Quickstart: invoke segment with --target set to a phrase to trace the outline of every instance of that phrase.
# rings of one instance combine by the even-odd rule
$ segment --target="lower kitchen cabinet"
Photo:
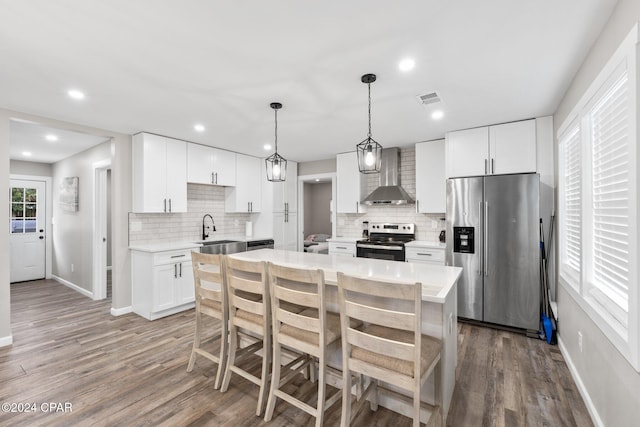
[[[349,257],[356,257],[356,242],[329,242],[329,255],[335,255]]]
[[[440,265],[444,265],[445,263],[444,249],[442,248],[409,247],[405,247],[405,254],[406,262],[421,263],[425,264]]]
[[[194,304],[194,285],[190,248],[177,250],[158,252],[132,251],[132,308],[135,313],[149,320],[153,320],[192,308]]]

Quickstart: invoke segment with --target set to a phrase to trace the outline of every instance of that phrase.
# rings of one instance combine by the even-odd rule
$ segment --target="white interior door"
[[[44,181],[21,180],[12,180],[9,194],[11,207],[10,230],[10,253],[11,259],[10,282],[18,282],[45,278],[45,255],[46,217],[45,213],[46,197],[46,187]]]

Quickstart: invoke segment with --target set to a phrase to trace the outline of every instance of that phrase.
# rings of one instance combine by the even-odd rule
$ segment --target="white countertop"
[[[159,252],[194,248],[198,248],[202,246],[202,240],[196,241],[172,241],[152,243],[142,244],[131,244],[128,249],[146,252]],[[227,236],[215,235],[207,239],[207,241],[214,241],[229,240],[245,242],[260,240],[272,239],[274,237],[268,236],[250,236],[252,237],[233,235]]]
[[[445,250],[446,244],[444,243],[437,242],[431,241],[427,241],[415,240],[405,244],[405,247],[415,247],[424,248],[441,249]]]
[[[327,242],[342,243],[355,243],[360,240],[362,240],[365,238],[361,237],[347,237],[340,236],[336,237],[332,237],[327,239]]]
[[[259,261],[266,261],[301,268],[318,268],[324,271],[326,284],[337,285],[337,271],[348,274],[390,281],[414,281],[422,283],[422,300],[443,304],[446,297],[455,285],[462,271],[461,267],[451,267],[364,258],[353,258],[330,255],[288,251],[267,249],[228,255],[235,258]]]
[[[158,242],[160,243],[142,244],[134,244],[129,246],[129,249],[132,250],[144,252],[152,252],[150,253],[169,251],[175,250],[192,249],[198,248],[203,245],[197,243],[191,242]]]

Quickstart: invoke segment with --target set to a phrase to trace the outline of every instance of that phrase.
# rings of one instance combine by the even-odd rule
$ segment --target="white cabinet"
[[[356,257],[356,242],[329,242],[329,247],[328,251],[330,255],[335,255],[349,257]]]
[[[297,212],[275,212],[273,215],[273,228],[274,248],[277,249],[293,251],[297,251],[298,243],[298,236],[297,232],[298,228],[298,221]]]
[[[158,252],[132,251],[132,307],[134,312],[150,320],[154,320],[177,312],[186,310],[194,306],[194,284],[190,249],[182,249],[178,250]]]
[[[186,142],[152,134],[140,133],[133,136],[132,164],[133,190],[133,212],[153,213],[160,212],[174,213],[187,211],[187,183]]]
[[[528,120],[489,127],[489,141],[490,163],[488,166],[491,174],[504,174],[533,172],[537,172],[536,152],[536,120]]]
[[[406,262],[421,263],[425,264],[440,265],[445,265],[444,249],[442,248],[409,247],[405,247],[405,254]]]
[[[418,213],[444,213],[446,210],[446,192],[445,161],[445,139],[426,142],[416,144],[416,209]]]
[[[274,248],[278,249],[294,251],[298,250],[298,220],[297,211],[298,199],[297,192],[298,188],[297,169],[297,162],[287,161],[287,174],[285,182],[271,182],[266,180],[266,173],[264,161],[261,165],[261,188],[262,198],[260,215],[255,220],[255,228],[261,235],[272,236],[274,240]]]
[[[261,159],[254,157],[241,154],[236,154],[236,183],[235,187],[225,187],[225,212],[233,213],[250,212],[260,212],[261,208],[261,193],[259,190],[261,187],[261,179],[266,180],[266,176],[261,176],[260,172],[261,170]]]
[[[446,177],[475,176],[497,174],[536,172],[537,167],[536,156],[536,119],[528,120],[472,129],[450,132],[446,136]]]
[[[207,184],[211,184],[225,186],[234,186],[236,181],[236,153],[228,151],[193,143],[187,144],[187,162],[188,168],[187,181],[192,183]]]
[[[337,171],[337,201],[336,205],[337,213],[366,213],[366,205],[360,203],[366,196],[366,187],[367,183],[366,174],[361,174],[359,171],[356,152],[350,152],[348,153],[338,154],[336,163]]]

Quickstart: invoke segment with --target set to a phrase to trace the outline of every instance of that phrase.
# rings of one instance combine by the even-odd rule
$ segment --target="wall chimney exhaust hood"
[[[368,196],[362,201],[367,205],[398,205],[411,204],[416,203],[400,185],[400,150],[396,146],[395,148],[382,149],[381,168],[379,175],[379,186]]]

